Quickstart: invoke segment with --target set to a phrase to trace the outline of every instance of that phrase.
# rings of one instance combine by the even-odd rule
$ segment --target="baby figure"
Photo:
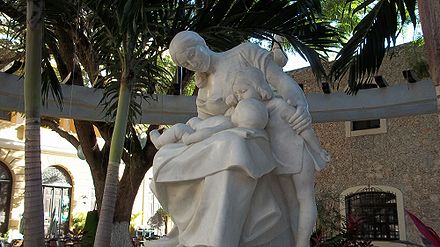
[[[282,130],[289,130],[289,132],[295,135],[294,131],[288,123],[288,118],[292,116],[296,112],[296,108],[288,103],[283,99],[278,97],[274,97],[272,90],[265,81],[264,76],[261,71],[255,68],[248,68],[238,75],[233,84],[233,95],[229,96],[226,101],[228,105],[234,105],[245,99],[253,98],[265,102],[269,115],[269,121],[266,129],[271,137],[272,135],[271,142],[280,140],[272,137],[278,136],[277,133],[280,133],[280,137],[285,136],[289,136],[280,139],[289,138],[292,137]],[[315,162],[315,168],[319,171],[323,169],[330,160],[329,154],[320,146],[320,143],[313,129],[311,127],[304,130],[299,134],[307,144],[309,152],[311,153]],[[282,160],[283,154],[289,151],[280,146],[279,145],[273,146],[273,153],[278,162],[282,164],[286,162],[292,162],[287,160]]]
[[[278,176],[280,182],[281,188],[286,196],[287,203],[289,208],[291,227],[296,242],[295,246],[308,246],[309,241],[317,216],[314,187],[314,178],[315,170],[321,171],[329,161],[330,157],[326,151],[321,148],[319,141],[311,127],[304,130],[298,134],[289,124],[288,119],[296,113],[296,108],[288,103],[283,99],[278,97],[274,97],[271,89],[267,83],[262,72],[255,68],[249,68],[238,74],[234,81],[232,90],[234,95],[229,96],[226,101],[230,106],[252,98],[256,99],[265,103],[269,115],[269,119],[265,129],[268,134],[273,155],[278,164],[274,171]]]
[[[159,149],[166,144],[182,142],[187,145],[201,141],[223,130],[224,130],[236,127],[252,130],[262,130],[265,128],[268,121],[268,113],[265,105],[261,101],[251,98],[241,101],[237,104],[234,111],[230,117],[222,116],[214,116],[203,119],[196,117],[191,118],[186,124],[178,123],[167,129],[162,133],[161,135],[157,129],[150,132],[150,138],[157,149]]]

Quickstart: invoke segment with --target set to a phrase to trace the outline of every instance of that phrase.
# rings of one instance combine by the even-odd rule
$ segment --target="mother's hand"
[[[297,106],[296,107],[296,111],[293,115],[288,118],[287,119],[287,120],[289,124],[298,134],[300,133],[307,128],[311,126],[312,121],[311,116],[306,105],[299,105]]]

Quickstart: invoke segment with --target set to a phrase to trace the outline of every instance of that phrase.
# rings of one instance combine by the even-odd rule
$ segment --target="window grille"
[[[380,123],[380,119],[375,119],[371,120],[366,120],[356,121],[352,121],[352,131],[356,131],[360,130],[371,129],[379,128],[381,127]]]
[[[55,167],[51,166],[51,167],[46,168],[42,174],[43,189],[44,219],[45,235],[52,237],[57,236],[65,236],[67,233],[69,228],[71,204],[72,186],[72,180],[66,171],[60,167]]]
[[[374,188],[368,188],[345,197],[345,202],[346,216],[355,215],[362,219],[362,223],[357,237],[364,239],[375,240],[399,240],[399,234],[398,219],[397,210],[396,195],[392,193],[375,190]]]

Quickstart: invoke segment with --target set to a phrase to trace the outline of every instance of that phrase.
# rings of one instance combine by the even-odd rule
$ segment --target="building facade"
[[[376,245],[386,245],[391,241],[400,240],[420,243],[420,235],[411,220],[405,215],[404,210],[408,210],[416,215],[424,222],[440,233],[440,127],[438,114],[428,114],[408,117],[384,119],[375,119],[363,121],[320,123],[313,126],[323,146],[332,155],[332,161],[327,169],[317,174],[316,185],[317,196],[323,199],[336,200],[332,207],[339,207],[340,214],[344,217],[354,214],[362,217],[365,221],[362,231],[362,237],[372,239]],[[403,45],[392,49],[384,59],[383,64],[378,73],[384,77],[390,85],[397,83],[407,83],[401,73],[405,70],[417,70],[417,63],[413,60],[419,60],[423,56],[420,48],[409,45]],[[305,93],[321,91],[309,68],[304,68],[288,72],[294,79],[303,84]],[[342,91],[346,84],[343,80],[340,87]]]
[[[80,158],[81,154],[67,141],[51,130],[46,128],[41,128],[41,157],[43,188],[44,224],[46,236],[63,236],[73,225],[74,219],[96,208],[94,187],[90,169],[86,161]],[[4,234],[9,231],[16,232],[22,232],[23,228],[22,224],[24,205],[24,169],[25,165],[24,154],[24,118],[18,113],[0,112],[0,234]],[[133,225],[137,228],[148,229],[148,221],[161,206],[148,187],[152,176],[151,169],[146,175],[133,206]],[[60,128],[75,135],[73,121],[66,119],[60,119]],[[164,229],[155,230],[155,234],[164,234]],[[101,139],[97,141],[101,144],[105,141]],[[121,165],[121,175],[125,165]]]
[[[55,133],[45,128],[41,128],[41,158],[42,170],[45,229],[47,235],[63,235],[71,224],[74,216],[78,213],[93,210],[95,203],[94,190],[89,168],[86,162],[78,158],[76,149],[69,143]],[[24,204],[24,151],[24,119],[18,114],[12,114],[5,114],[0,121],[0,188],[1,192],[0,207],[0,232],[5,233],[9,230],[20,230],[22,223]],[[69,120],[61,120],[66,130],[70,125]]]

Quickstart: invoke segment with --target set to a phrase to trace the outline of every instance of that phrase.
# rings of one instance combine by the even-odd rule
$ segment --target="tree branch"
[[[76,139],[77,138],[66,131],[62,130],[57,122],[51,119],[45,118],[41,118],[41,125],[45,127],[47,127],[58,134],[61,137],[65,139],[70,143],[77,149],[80,144],[80,142]]]
[[[143,149],[144,152],[147,152],[149,148],[153,147],[154,151],[156,149],[152,143],[150,137],[149,133],[153,130],[158,129],[159,127],[159,125],[149,125],[149,126],[147,130],[147,142],[144,148]]]
[[[151,168],[153,161],[155,155],[157,151],[156,147],[154,146],[150,139],[149,133],[153,130],[158,128],[160,126],[158,125],[151,125],[148,127],[147,134],[147,142],[145,146],[142,150],[142,154],[143,156],[142,160],[144,160],[144,161],[143,165],[146,166],[147,170]]]

